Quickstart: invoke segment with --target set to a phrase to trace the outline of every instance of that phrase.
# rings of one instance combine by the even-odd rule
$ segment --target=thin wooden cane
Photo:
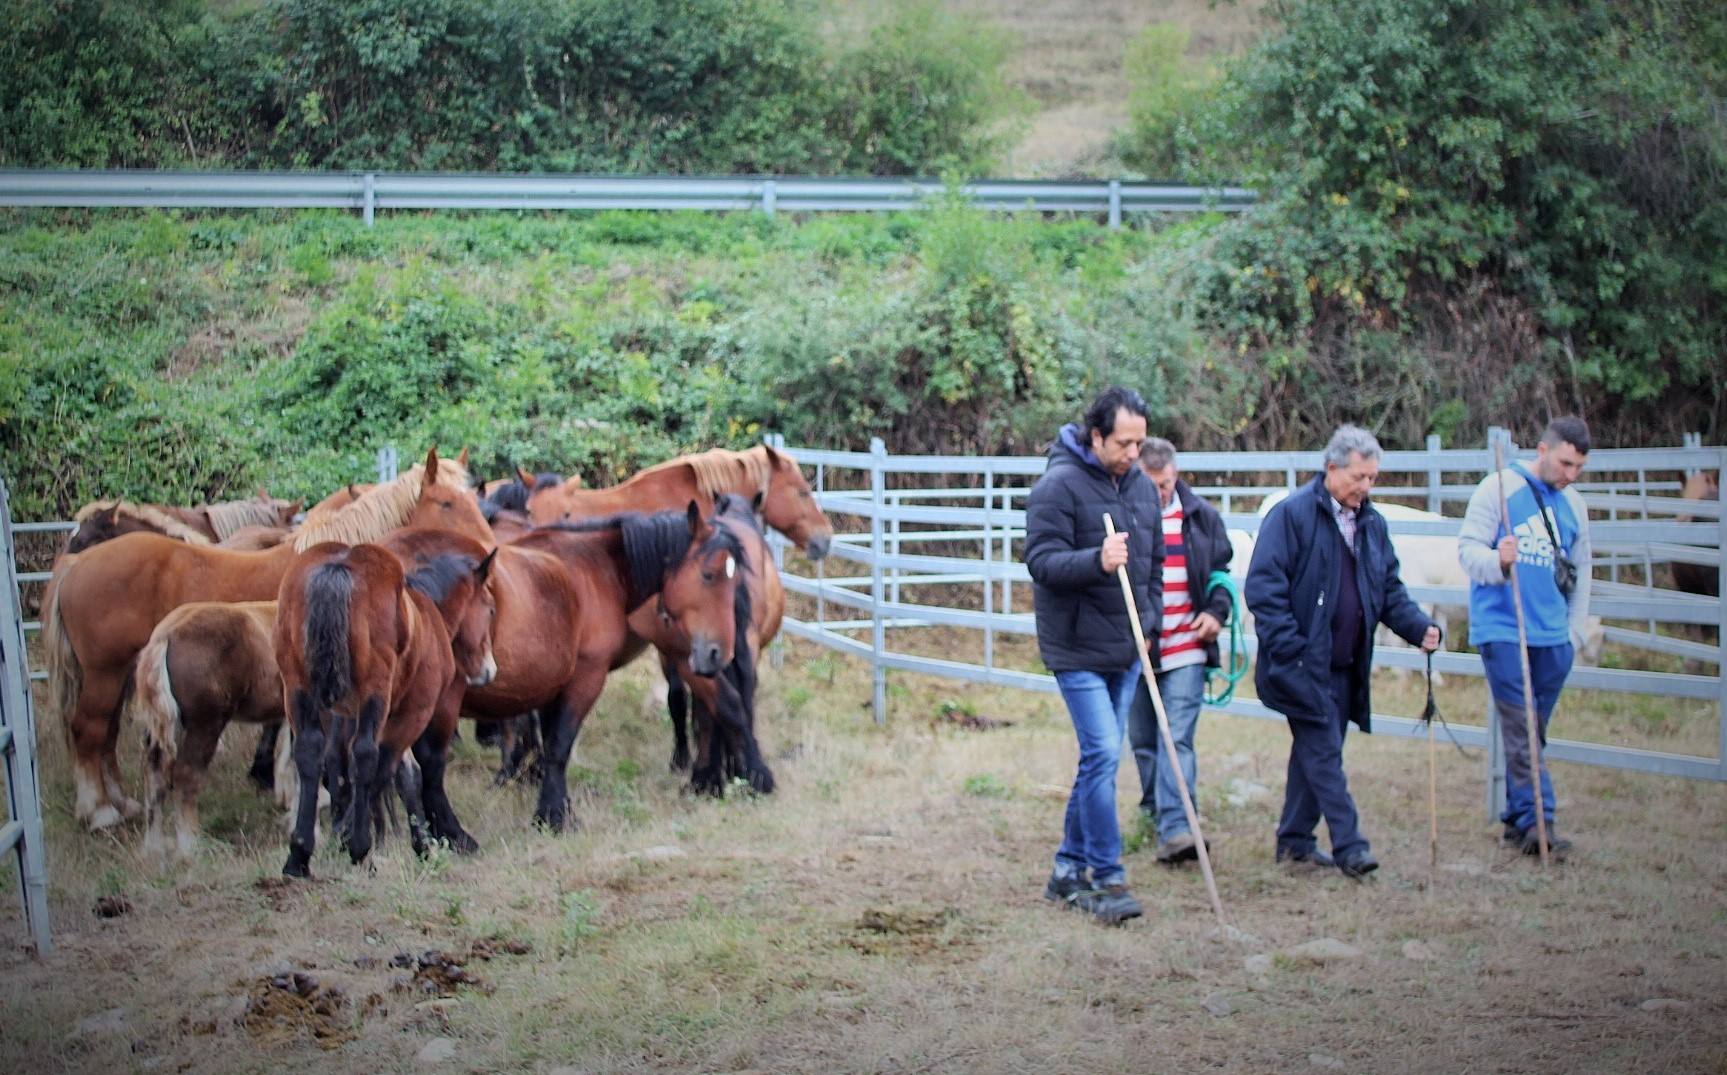
[[[1436,748],[1434,727],[1435,715],[1431,707],[1432,688],[1431,681],[1432,656],[1430,652],[1427,657],[1428,675],[1429,710],[1426,715],[1427,733],[1429,781],[1430,831],[1430,871],[1436,873],[1438,866],[1439,833],[1438,829],[1437,808]]]
[[[1525,708],[1529,756],[1540,860],[1544,867],[1549,864],[1549,844],[1544,817],[1545,813],[1541,780],[1539,730],[1534,699],[1523,604],[1518,580],[1517,563],[1515,556],[1509,568],[1509,583],[1512,592],[1518,633],[1519,652]],[[1496,474],[1501,511],[1507,534],[1515,536],[1509,513],[1508,502],[1504,486],[1504,471],[1503,444],[1495,443]]]
[[[1141,668],[1154,708],[1166,757],[1174,774],[1186,818],[1195,841],[1210,902],[1220,926],[1227,928],[1228,924],[1225,918],[1198,818],[1185,778],[1178,761],[1167,715],[1150,662],[1143,657],[1147,654],[1147,645],[1126,569],[1125,564],[1116,570],[1125,600],[1138,652],[1142,654]],[[1112,517],[1106,512],[1103,517],[1107,533],[1113,536],[1116,532]]]

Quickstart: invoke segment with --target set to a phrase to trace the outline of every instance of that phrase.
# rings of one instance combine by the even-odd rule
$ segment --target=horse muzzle
[[[829,552],[832,539],[831,531],[824,534],[812,534],[804,546],[804,551],[807,558],[812,561],[822,560]]]
[[[697,676],[710,677],[718,675],[727,662],[721,645],[716,641],[698,638],[693,640],[689,661],[691,669]]]
[[[467,677],[467,685],[474,687],[483,687],[489,684],[496,678],[497,668],[495,657],[488,652],[483,666],[478,673]]]

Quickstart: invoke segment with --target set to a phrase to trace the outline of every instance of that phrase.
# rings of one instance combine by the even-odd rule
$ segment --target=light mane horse
[[[152,533],[129,534],[57,561],[47,594],[43,638],[48,674],[45,709],[60,714],[71,742],[77,818],[93,828],[107,827],[139,812],[139,804],[124,795],[116,752],[122,705],[135,660],[157,624],[173,609],[193,601],[270,600],[299,550],[321,541],[359,542],[376,539],[397,526],[416,525],[455,530],[491,546],[492,538],[468,486],[468,472],[458,463],[438,458],[434,449],[425,462],[301,534],[295,543],[253,553],[183,543]]]

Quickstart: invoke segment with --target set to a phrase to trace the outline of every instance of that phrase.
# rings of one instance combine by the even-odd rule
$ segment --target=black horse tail
[[[312,696],[317,705],[327,709],[351,693],[353,684],[349,638],[350,605],[353,589],[353,577],[345,564],[331,562],[318,566],[308,577],[305,584],[307,612],[304,630],[304,648]]]

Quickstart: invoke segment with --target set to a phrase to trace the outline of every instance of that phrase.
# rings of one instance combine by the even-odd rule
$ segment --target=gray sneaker
[[[1119,883],[1091,889],[1079,895],[1075,901],[1076,906],[1090,913],[1102,924],[1118,925],[1130,919],[1142,916],[1143,909],[1124,884]]]

